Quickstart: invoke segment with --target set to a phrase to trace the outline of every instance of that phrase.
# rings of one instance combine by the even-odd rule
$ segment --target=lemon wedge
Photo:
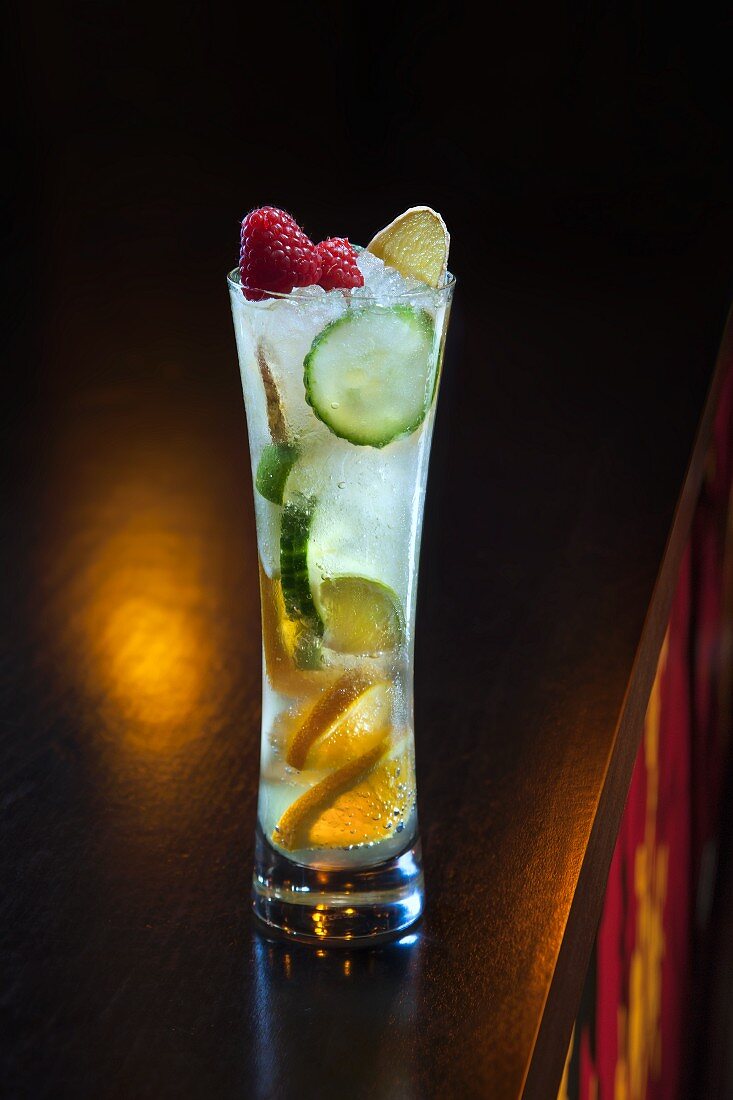
[[[338,760],[338,750],[334,759],[323,753],[321,742],[335,731],[348,718],[352,718],[351,733],[342,739],[341,749],[350,756],[350,748],[362,747],[360,735],[382,727],[389,716],[388,685],[383,681],[375,681],[370,674],[359,669],[352,669],[343,673],[333,686],[321,696],[298,724],[287,745],[286,763],[300,770],[307,766],[325,766]]]
[[[415,278],[433,287],[442,286],[446,276],[450,237],[444,221],[436,211],[426,206],[415,206],[400,215],[378,233],[367,246],[368,250],[405,276]]]

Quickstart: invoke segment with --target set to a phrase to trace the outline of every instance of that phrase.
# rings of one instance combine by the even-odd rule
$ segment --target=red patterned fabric
[[[726,575],[731,571],[726,546],[733,464],[733,378],[730,374],[720,398],[708,468],[681,568],[671,614],[645,721],[644,732],[611,865],[594,955],[560,1093],[563,1100],[684,1100],[684,1062],[689,1031],[691,955],[696,920],[704,917],[709,897],[723,778],[728,755],[729,669]]]

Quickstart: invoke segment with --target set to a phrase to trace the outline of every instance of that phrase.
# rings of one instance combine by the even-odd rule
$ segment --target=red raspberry
[[[244,295],[249,300],[261,300],[269,296],[267,292],[290,293],[294,288],[318,284],[321,272],[321,263],[316,247],[288,212],[273,207],[265,206],[250,212],[242,221],[239,271]]]
[[[319,285],[326,290],[339,289],[348,289],[364,285],[364,278],[356,263],[357,253],[347,239],[334,237],[322,241],[316,248],[322,263],[322,268]]]

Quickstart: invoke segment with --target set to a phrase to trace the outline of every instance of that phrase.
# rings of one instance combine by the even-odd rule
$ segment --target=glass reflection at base
[[[416,923],[422,914],[424,891],[419,840],[406,851],[390,860],[374,867],[325,870],[311,867],[290,860],[271,846],[257,827],[253,884],[253,909],[256,917],[270,929],[288,938],[311,943],[353,947],[393,939]]]

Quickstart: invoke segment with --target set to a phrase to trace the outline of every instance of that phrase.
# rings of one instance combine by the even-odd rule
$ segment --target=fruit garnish
[[[341,766],[377,745],[391,732],[392,690],[389,681],[377,681],[363,693],[336,724],[313,743],[307,753],[304,765],[306,769],[331,770]]]
[[[392,704],[392,691],[389,681],[378,679],[371,682],[367,679],[350,691],[344,690],[343,676],[328,690],[328,706],[320,707],[326,698],[323,694],[317,703],[308,705],[285,723],[285,730],[292,729],[287,737],[286,762],[294,767],[320,770],[339,767],[370,749],[389,733]]]
[[[282,815],[273,833],[273,840],[282,847],[289,849],[307,846],[309,828],[320,814],[325,809],[343,792],[364,778],[379,760],[386,750],[389,741],[385,737],[384,741],[330,774],[312,787],[292,803]]]
[[[357,265],[357,252],[347,239],[334,237],[320,242],[317,246],[317,250],[321,263],[321,272],[319,284],[324,290],[343,289],[350,289],[364,285],[364,278]]]
[[[320,697],[298,726],[289,741],[286,752],[286,761],[291,766],[300,769],[304,767],[310,749],[319,739],[326,735],[346,717],[360,698],[375,685],[375,680],[368,672],[358,669],[352,669],[346,671],[328,691]]]
[[[321,848],[336,848],[382,841],[400,832],[413,809],[415,797],[414,767],[410,750],[405,747],[397,753],[393,752],[381,758],[369,772],[354,785],[338,794],[332,804],[311,821],[307,831],[308,843]],[[296,832],[296,844],[300,840]]]
[[[433,287],[441,286],[445,280],[450,239],[447,228],[441,216],[434,210],[426,206],[417,206],[408,209],[375,235],[367,249],[406,277],[413,277]]]
[[[323,579],[316,594],[319,613],[325,628],[324,645],[338,652],[373,656],[396,649],[404,637],[404,618],[397,595],[390,587],[378,581],[363,576],[334,576]]]
[[[379,306],[351,311],[329,324],[315,339],[304,361],[304,382],[307,400],[317,416],[334,434],[355,444],[383,447],[398,437],[411,434],[422,423],[432,398],[437,350],[434,346],[434,324],[428,313],[405,305],[391,307]]]
[[[288,475],[298,456],[298,450],[293,444],[283,443],[275,443],[264,446],[257,468],[255,478],[255,487],[260,494],[272,503],[281,505],[283,501],[283,492]]]
[[[277,845],[290,851],[306,848],[340,848],[373,843],[387,838],[400,830],[412,808],[415,794],[414,771],[411,754],[406,748],[386,756],[391,740],[386,736],[382,742],[330,774],[302,795],[284,812],[271,837]]]
[[[321,274],[321,261],[316,247],[290,214],[278,208],[263,206],[248,213],[241,224],[239,270],[243,293],[248,300],[257,301],[267,298],[269,292],[288,294],[295,288],[317,284]]]

